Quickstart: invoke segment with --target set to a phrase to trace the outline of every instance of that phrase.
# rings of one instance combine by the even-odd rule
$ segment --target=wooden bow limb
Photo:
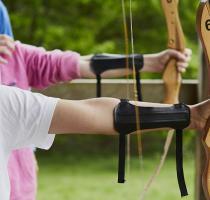
[[[179,0],[161,0],[161,2],[164,12],[165,15],[168,32],[168,48],[178,50],[182,52],[184,51],[185,47],[185,42],[184,35],[181,24],[179,16],[178,8]],[[179,101],[179,96],[182,79],[181,74],[177,69],[177,63],[176,59],[170,59],[165,68],[165,70],[163,74],[163,79],[165,88],[165,92],[164,103],[173,104],[178,103]],[[147,191],[148,191],[155,179],[159,174],[167,156],[170,146],[171,145],[174,133],[174,130],[172,130],[168,132],[164,147],[164,151],[161,157],[161,159],[159,164],[155,170],[153,175],[151,176],[144,189],[144,193],[142,194],[140,199],[143,200]]]
[[[205,54],[208,67],[208,74],[209,80],[210,82],[210,1],[208,0],[201,0],[201,2],[198,9],[197,16],[197,28],[198,34],[200,38]],[[205,134],[203,138],[202,142],[204,146],[206,154],[206,165],[202,178],[202,182],[205,195],[208,200],[210,199],[210,129],[208,129]],[[208,83],[208,89],[210,95],[210,83],[209,81]]]

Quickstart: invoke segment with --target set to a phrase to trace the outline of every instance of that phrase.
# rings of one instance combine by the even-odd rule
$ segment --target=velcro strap
[[[126,136],[124,134],[120,134],[119,137],[119,152],[118,156],[119,154],[118,163],[118,183],[124,183],[125,181],[125,164],[126,160],[125,162],[126,150]]]
[[[176,132],[176,163],[177,177],[180,190],[182,198],[183,197],[188,195],[188,193],[185,181],[183,167],[183,131],[179,129],[177,129]]]

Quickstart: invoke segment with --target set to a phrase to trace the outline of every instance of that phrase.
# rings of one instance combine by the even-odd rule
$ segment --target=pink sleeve
[[[59,50],[47,51],[43,48],[23,44],[19,42],[16,42],[16,49],[21,51],[24,58],[28,79],[30,86],[35,88],[42,89],[59,82],[70,81],[80,77],[79,64],[79,60],[80,56],[77,52],[68,51],[64,52]]]

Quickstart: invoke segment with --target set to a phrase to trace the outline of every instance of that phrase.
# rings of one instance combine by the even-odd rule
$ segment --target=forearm
[[[81,77],[82,78],[95,78],[96,76],[92,69],[91,68],[91,59],[93,55],[89,55],[85,56],[81,56],[80,59],[79,66]],[[101,76],[103,78],[113,78],[124,77],[124,76],[132,74],[132,70],[131,69],[127,69],[125,65],[122,65],[121,68],[116,69],[112,70],[108,70],[102,73]],[[116,56],[119,54],[109,54],[108,55]]]
[[[126,61],[125,54],[124,56],[119,54],[99,54],[99,58],[97,58],[97,61],[94,66],[94,70],[92,69],[91,68],[91,59],[92,59],[94,55],[84,56],[83,55],[80,59],[80,68],[81,76],[84,78],[95,78],[95,74],[97,74],[92,71],[98,72],[98,68],[102,70],[102,72],[100,74],[102,78],[107,78],[122,77],[127,75],[131,75],[133,72],[133,60],[135,63],[135,67],[138,71],[149,72],[161,72],[170,57],[168,54],[170,53],[174,56],[175,56],[177,52],[172,51],[166,51],[156,54],[145,54],[141,56],[140,54],[135,54],[134,56],[130,55],[129,56]],[[107,60],[115,60],[114,63],[116,62],[119,65],[119,61],[118,59],[123,59],[124,57],[124,62],[121,60],[120,64],[121,66],[113,65],[114,70],[109,68],[111,63],[112,66],[113,62],[109,61],[107,62]],[[101,55],[106,56],[105,58],[101,57]],[[105,68],[106,70],[101,69]],[[107,67],[106,66],[107,63]]]

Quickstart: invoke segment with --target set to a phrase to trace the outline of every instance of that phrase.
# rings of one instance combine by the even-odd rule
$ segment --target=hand
[[[191,106],[190,105],[191,113],[191,123],[189,127],[189,128],[196,129],[198,130],[207,132],[210,127],[210,99],[207,100],[201,103]]]
[[[12,52],[13,52],[15,48],[14,41],[11,37],[4,35],[0,35],[0,64],[6,64],[8,63],[6,57],[10,57],[12,56]]]
[[[171,58],[175,58],[177,61],[177,67],[178,71],[182,73],[186,71],[186,69],[188,66],[191,59],[192,51],[189,49],[185,49],[183,53],[180,52],[175,50],[169,49],[166,50],[159,53],[153,54],[148,54],[144,55],[144,66],[143,71],[152,72],[161,72],[165,69],[164,68],[168,62]]]

